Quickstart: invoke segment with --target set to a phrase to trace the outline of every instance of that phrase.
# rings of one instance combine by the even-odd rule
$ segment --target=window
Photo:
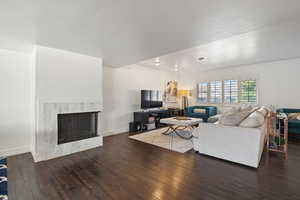
[[[232,79],[234,80],[215,81],[199,83],[198,86],[198,99],[200,103],[240,103],[257,103],[257,87],[256,80],[245,80],[241,81]]]
[[[257,102],[257,98],[256,81],[254,80],[245,80],[240,82],[240,102],[243,103],[255,103]]]
[[[210,87],[209,86],[210,91],[209,102],[212,103],[222,103],[222,81],[213,81],[209,83]]]
[[[238,103],[238,80],[225,80],[224,83],[224,103]]]
[[[203,103],[207,103],[208,101],[208,83],[204,82],[205,83],[199,83],[198,86],[198,100]]]

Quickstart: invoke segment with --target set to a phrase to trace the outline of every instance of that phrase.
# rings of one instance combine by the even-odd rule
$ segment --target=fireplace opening
[[[78,113],[58,114],[57,119],[58,117],[58,144],[62,144],[66,143],[85,139],[95,137],[97,136],[98,112],[88,112],[84,113]]]

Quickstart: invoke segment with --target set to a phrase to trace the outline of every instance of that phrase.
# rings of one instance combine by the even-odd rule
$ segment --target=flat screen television
[[[141,109],[158,108],[163,106],[162,95],[160,91],[154,90],[141,90]]]

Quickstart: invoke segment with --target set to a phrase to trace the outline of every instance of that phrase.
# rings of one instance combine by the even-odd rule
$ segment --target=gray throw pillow
[[[220,119],[220,124],[222,124],[226,126],[237,126],[246,118],[250,115],[251,111],[250,111],[246,110],[248,111],[236,112],[238,113],[227,114],[223,115]]]
[[[265,114],[259,111],[256,111],[254,112],[247,117],[246,119],[241,122],[239,126],[241,127],[248,128],[255,128],[259,127],[263,125],[265,120],[264,115]]]
[[[221,117],[221,114],[217,114],[219,115],[215,115],[208,118],[208,123],[214,123],[218,121]]]

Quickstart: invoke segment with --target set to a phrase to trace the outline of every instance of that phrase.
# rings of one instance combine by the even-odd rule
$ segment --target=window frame
[[[209,98],[209,82],[200,82],[202,83],[198,83],[197,86],[197,101],[199,101],[201,103],[210,103],[208,102]],[[205,97],[200,97],[200,94],[206,94],[206,99],[207,100],[203,101],[200,99]],[[200,85],[205,84],[206,84],[206,92],[203,92],[202,90],[202,86]]]
[[[221,80],[213,80],[215,81],[210,81],[209,84],[209,95],[208,102],[214,104],[222,104],[223,102],[223,81]],[[214,83],[214,94],[212,94],[212,86]],[[218,92],[220,96],[220,102],[217,101],[218,97]],[[215,96],[213,97],[215,101],[212,101],[212,96]],[[220,89],[220,91],[217,90]],[[219,86],[217,85],[220,84]]]
[[[197,100],[199,103],[208,104],[239,104],[243,103],[250,104],[257,104],[258,102],[258,81],[255,79],[241,79],[243,80],[235,79],[224,79],[226,80],[221,80],[205,81],[197,83]],[[230,99],[230,102],[225,102],[225,82],[228,81],[237,81],[237,100],[236,102],[232,102]],[[254,81],[255,85],[255,90],[252,91],[255,92],[255,101],[251,101],[249,98],[252,96],[248,95],[248,100],[246,101],[242,101],[242,82],[244,82],[245,81]],[[215,101],[211,101],[211,83],[215,82],[219,82],[217,81],[221,82],[221,101],[219,102]],[[201,92],[201,87],[200,89],[201,84],[206,84],[206,92]],[[200,93],[205,94],[206,94],[206,97],[205,101],[201,100]],[[216,99],[216,94],[214,94],[215,96]],[[231,94],[230,97],[231,99]]]
[[[239,80],[235,79],[226,79],[228,80],[223,80],[223,103],[226,104],[235,104],[239,103]],[[228,81],[230,81],[230,86],[229,91],[230,89],[229,93],[230,93],[229,95],[230,101],[228,102],[225,100],[226,90],[225,91],[226,83],[224,83]],[[232,101],[233,97],[236,97],[236,102]],[[232,82],[236,82],[236,86],[235,86],[232,85]],[[232,90],[234,88],[232,87],[236,87],[236,91]],[[231,95],[234,93],[236,93],[236,96]]]
[[[239,83],[239,103],[255,104],[257,104],[258,100],[258,95],[257,80],[253,79],[249,79],[245,80],[241,80]],[[242,82],[250,82],[251,80],[251,82],[254,81],[255,85],[255,90],[252,91],[255,93],[255,101],[250,101],[250,97],[252,96],[249,95],[249,91],[248,90],[247,100],[248,101],[243,101],[241,95],[242,97]],[[248,84],[248,88],[249,90],[249,83]]]

